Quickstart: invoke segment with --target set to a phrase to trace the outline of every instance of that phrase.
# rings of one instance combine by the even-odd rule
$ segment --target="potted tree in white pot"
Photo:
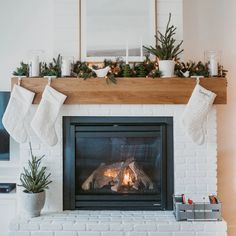
[[[46,174],[46,167],[41,167],[41,162],[44,156],[40,157],[37,157],[33,155],[32,150],[31,143],[30,146],[31,160],[28,161],[28,169],[24,168],[23,172],[20,176],[20,180],[21,184],[19,186],[23,187],[25,189],[22,191],[21,198],[21,204],[27,218],[35,217],[39,216],[42,209],[45,203],[45,189],[48,189],[49,184],[53,181],[48,180],[50,179],[51,174]]]
[[[156,40],[156,46],[154,47],[152,46],[148,47],[144,46],[145,49],[151,54],[157,57],[159,66],[159,70],[161,71],[162,75],[162,77],[170,77],[174,76],[174,73],[175,61],[179,60],[178,55],[183,52],[183,48],[182,50],[181,47],[183,40],[176,44],[176,40],[174,36],[175,36],[177,28],[173,25],[170,26],[171,16],[171,12],[169,15],[169,19],[166,28],[165,32],[163,35],[159,30],[155,36]]]

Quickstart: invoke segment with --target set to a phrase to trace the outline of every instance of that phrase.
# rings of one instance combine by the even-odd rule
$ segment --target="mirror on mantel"
[[[141,61],[141,51],[142,45],[149,45],[154,43],[154,36],[156,32],[157,16],[157,0],[84,0],[80,0],[80,53],[81,51],[80,59],[87,61],[103,61],[105,58],[112,59],[119,57],[124,57],[126,53],[127,44],[129,49],[129,61]]]

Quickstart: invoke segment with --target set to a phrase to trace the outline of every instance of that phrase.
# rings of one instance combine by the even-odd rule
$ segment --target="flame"
[[[133,177],[134,177],[130,169],[127,168],[124,172],[123,177],[122,185],[125,186],[127,186],[132,185],[133,181]],[[113,179],[116,178],[119,173],[119,170],[113,169],[108,169],[102,174],[105,176]]]
[[[114,178],[119,174],[117,172],[110,169],[109,169],[104,172],[104,176]]]
[[[121,184],[125,185],[129,185],[130,182],[132,182],[132,179],[129,172],[127,172],[124,174],[123,183]]]

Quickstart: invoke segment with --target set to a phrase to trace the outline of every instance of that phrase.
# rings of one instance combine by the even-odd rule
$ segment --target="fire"
[[[104,176],[114,178],[118,175],[118,172],[110,169],[109,169],[104,172]]]
[[[126,168],[125,172],[124,173],[122,185],[125,186],[129,186],[133,185],[134,177],[134,175],[130,168]]]
[[[132,179],[129,172],[128,172],[124,174],[123,182],[122,185],[129,185],[130,182],[131,184],[132,180]]]
[[[131,186],[133,184],[133,180],[134,176],[132,172],[129,168],[126,168],[123,174],[123,181],[121,177],[122,183],[122,185],[125,186]],[[113,169],[108,169],[102,174],[106,177],[108,177],[114,180],[118,175],[119,174],[119,170]]]

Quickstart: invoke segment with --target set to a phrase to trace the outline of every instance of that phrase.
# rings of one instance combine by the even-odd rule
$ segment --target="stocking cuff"
[[[28,90],[20,86],[16,85],[14,85],[11,95],[18,100],[19,100],[24,103],[31,104],[32,104],[33,98],[34,100],[35,93]]]
[[[57,91],[51,87],[47,85],[43,93],[42,97],[46,100],[56,105],[57,105],[61,106],[64,102],[67,97],[67,96]]]

